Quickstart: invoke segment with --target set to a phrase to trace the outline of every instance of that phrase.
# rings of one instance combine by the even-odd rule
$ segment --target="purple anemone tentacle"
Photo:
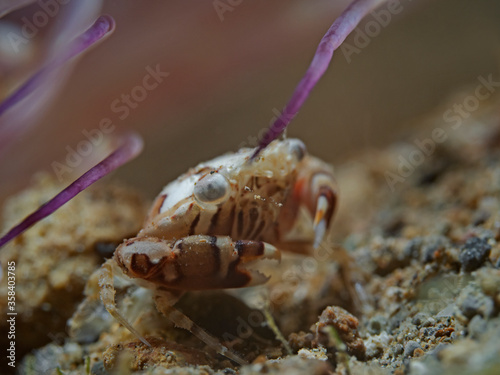
[[[138,135],[134,133],[128,133],[121,136],[119,140],[120,143],[116,150],[77,179],[53,198],[41,206],[17,225],[7,232],[4,236],[0,238],[0,248],[4,245],[19,235],[34,224],[51,214],[86,188],[122,165],[134,158],[142,151],[143,143],[142,138]]]
[[[3,0],[0,4],[0,17],[4,17],[3,16],[23,7],[35,2],[37,0]]]
[[[12,94],[0,103],[0,117],[7,110],[16,104],[31,93],[37,86],[42,77],[51,71],[62,65],[62,64],[86,50],[114,30],[115,22],[111,16],[103,15],[98,18],[91,27],[73,41],[67,49],[64,54],[55,58],[44,67],[38,71],[32,76]]]
[[[268,145],[281,134],[296,115],[314,87],[327,69],[332,58],[334,52],[357,26],[362,19],[373,9],[386,0],[354,0],[334,22],[321,40],[311,63],[304,76],[295,89],[289,101],[281,114],[269,128],[260,141],[250,160],[252,160]]]

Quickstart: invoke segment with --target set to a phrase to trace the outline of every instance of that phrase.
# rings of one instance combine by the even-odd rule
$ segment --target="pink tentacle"
[[[34,224],[51,214],[78,194],[92,184],[135,157],[142,151],[143,145],[142,137],[134,133],[129,133],[122,136],[120,140],[120,144],[117,149],[99,163],[86,172],[58,194],[20,222],[20,223],[7,232],[4,236],[0,238],[0,248],[19,235]]]
[[[269,128],[261,140],[250,160],[252,160],[267,146],[282,133],[296,115],[310,94],[311,91],[325,72],[329,65],[334,52],[357,26],[362,19],[374,8],[386,0],[354,0],[334,22],[321,40],[311,63],[302,79],[297,86],[283,112],[274,122]]]

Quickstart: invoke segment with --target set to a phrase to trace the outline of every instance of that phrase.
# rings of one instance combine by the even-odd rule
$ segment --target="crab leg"
[[[117,310],[114,297],[116,292],[114,288],[113,275],[113,264],[111,260],[106,261],[99,271],[100,273],[99,278],[100,296],[103,303],[107,311],[121,324],[125,327],[141,341],[150,348],[152,346]]]
[[[218,353],[234,361],[240,365],[245,365],[249,363],[228,349],[228,348],[221,344],[219,340],[204,330],[184,314],[173,306],[178,299],[177,295],[161,289],[155,297],[155,302],[158,309],[161,313],[172,321],[177,327],[182,328],[190,332],[206,344],[214,349]]]

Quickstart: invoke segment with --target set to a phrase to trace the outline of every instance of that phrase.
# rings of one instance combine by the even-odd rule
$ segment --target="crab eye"
[[[297,139],[290,139],[288,140],[290,152],[297,157],[297,160],[301,161],[307,153],[307,150],[305,144],[301,141]]]
[[[195,184],[193,193],[196,199],[200,203],[218,204],[226,200],[229,195],[230,189],[230,185],[228,181],[224,176],[216,172],[212,172],[207,175]]]

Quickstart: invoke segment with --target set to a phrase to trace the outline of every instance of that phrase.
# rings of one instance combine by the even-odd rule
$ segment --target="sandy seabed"
[[[216,374],[498,374],[500,369],[500,103],[494,98],[455,126],[443,120],[443,114],[454,100],[422,119],[419,128],[407,138],[382,150],[369,150],[335,168],[340,188],[340,208],[330,235],[317,252],[309,257],[287,255],[266,285],[242,290],[188,293],[176,306],[250,363],[240,367],[219,355],[189,333],[175,327],[155,309],[149,292],[125,282],[117,285],[119,308],[149,340],[153,347],[148,348],[112,319],[95,296],[95,281],[90,276],[124,238],[132,237],[140,228],[149,204],[138,194],[123,186],[98,184],[9,244],[0,254],[2,265],[15,262],[16,294],[16,371],[22,374]],[[5,230],[61,189],[49,176],[39,175],[30,188],[9,199],[3,208]],[[0,289],[0,311],[6,317],[8,292],[5,274]],[[2,318],[2,347],[9,347],[7,320]],[[274,321],[284,338],[280,341],[270,327]],[[86,319],[70,319],[77,310]]]

